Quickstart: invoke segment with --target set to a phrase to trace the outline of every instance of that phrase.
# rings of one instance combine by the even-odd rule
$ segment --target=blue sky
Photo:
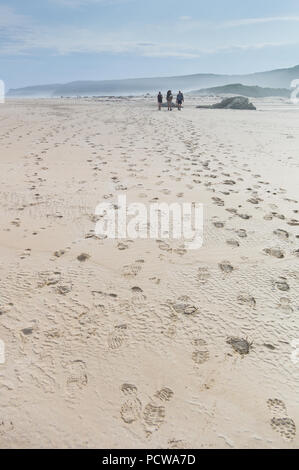
[[[233,0],[41,0],[0,0],[0,79],[5,81],[7,88],[50,83],[62,83],[75,80],[92,80],[189,74],[194,73],[245,73],[299,65],[299,0],[253,0],[249,1]]]

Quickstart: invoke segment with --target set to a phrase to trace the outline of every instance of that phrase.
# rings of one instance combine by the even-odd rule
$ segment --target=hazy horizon
[[[145,79],[143,80],[150,79],[167,78],[182,77],[187,76],[204,74],[211,75],[215,75],[232,76],[232,78],[237,77],[240,75],[248,75],[257,73],[261,73],[274,71],[278,70],[289,69],[299,66],[299,64],[295,64],[288,67],[278,67],[271,70],[259,70],[251,72],[247,74],[225,74],[220,72],[218,73],[202,72],[191,74],[169,75],[165,74],[165,75],[162,74],[158,76],[136,76],[120,78],[115,78],[105,79],[102,81],[111,81],[132,80]],[[45,86],[56,85],[62,85],[70,83],[83,82],[89,82],[87,81],[94,82],[101,81],[101,79],[86,80],[82,80],[78,79],[79,80],[72,80],[68,82],[55,82],[31,83],[33,84],[17,87],[15,89],[31,87]],[[9,92],[9,89],[5,90]]]

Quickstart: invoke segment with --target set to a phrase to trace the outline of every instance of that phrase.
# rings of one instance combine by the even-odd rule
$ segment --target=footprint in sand
[[[283,297],[284,298],[280,298],[280,303],[278,304],[278,308],[283,312],[287,314],[291,314],[294,311],[291,305],[290,304],[290,299]]]
[[[235,337],[231,337],[226,340],[227,344],[231,345],[231,346],[235,352],[240,354],[242,356],[248,355],[250,352],[253,343],[250,343],[247,339]]]
[[[214,204],[215,204],[220,207],[223,207],[224,205],[224,201],[221,199],[217,197],[213,197],[212,199]]]
[[[236,240],[232,239],[228,239],[227,241],[226,239],[226,243],[230,246],[235,247],[239,247],[240,245],[240,243]]]
[[[288,417],[286,405],[282,400],[278,399],[267,399],[267,405],[272,415],[272,417],[270,422],[272,429],[279,433],[286,441],[291,441],[295,438],[296,434],[296,426],[294,420]]]
[[[58,285],[56,289],[56,291],[58,294],[65,295],[71,292],[72,290],[72,286],[70,285]]]
[[[123,384],[122,384],[120,388],[121,388],[122,393],[127,396],[128,395],[136,395],[137,393],[137,387],[133,384],[125,383]]]
[[[206,267],[200,267],[199,269],[198,267],[197,278],[201,284],[206,284],[210,278],[211,276],[211,275],[208,268]]]
[[[172,249],[168,243],[162,240],[157,240],[158,245],[160,250],[170,252],[172,251]]]
[[[210,356],[206,341],[202,339],[195,339],[192,343],[195,348],[197,348],[193,351],[192,355],[192,359],[196,365],[200,365],[203,364],[209,360]]]
[[[292,219],[288,221],[287,224],[291,226],[299,226],[299,221],[295,219]]]
[[[3,436],[14,429],[13,421],[7,420],[0,419],[0,436]]]
[[[137,396],[138,391],[137,387],[133,384],[124,383],[121,387],[121,391],[125,396],[129,396],[123,404],[122,404],[120,412],[121,419],[127,424],[131,424],[136,421],[140,419],[142,410],[142,404],[140,400]]]
[[[117,248],[121,251],[123,251],[129,248],[130,247],[126,244],[122,242],[120,242],[117,244]]]
[[[61,273],[59,272],[54,272],[46,271],[44,272],[39,272],[38,275],[38,287],[41,288],[47,286],[51,286],[55,285],[59,283],[61,279]]]
[[[140,271],[141,271],[142,267],[143,260],[137,261],[129,265],[125,265],[122,270],[122,275],[126,278],[132,278],[137,276]]]
[[[187,303],[182,300],[181,302],[180,298],[177,303],[172,304],[172,307],[175,312],[176,313],[182,315],[182,314],[187,315],[194,315],[196,312],[197,314],[198,309],[197,307],[189,303]]]
[[[166,410],[165,406],[160,403],[167,403],[173,398],[174,392],[169,388],[165,387],[155,393],[153,398],[150,403],[145,406],[143,413],[143,422],[146,433],[149,435],[156,431],[158,431],[162,424],[164,423],[166,414]]]
[[[127,325],[125,324],[121,324],[123,325],[119,325],[115,326],[113,330],[109,333],[108,338],[108,347],[111,349],[115,350],[120,348],[128,339]]]
[[[157,394],[153,395],[158,399],[163,402],[167,402],[171,400],[171,399],[174,394],[174,392],[169,388],[165,387],[155,393]]]
[[[263,200],[257,197],[253,197],[249,199],[248,198],[248,202],[252,204],[257,205],[261,202],[263,201]]]
[[[223,272],[227,274],[233,272],[234,268],[229,261],[224,261],[220,263],[219,262],[219,267],[221,270]]]
[[[238,216],[244,220],[248,220],[253,216],[251,216],[247,214],[237,214]]]
[[[143,292],[143,291],[140,287],[136,286],[135,286],[131,288],[132,294],[132,303],[135,305],[141,305],[145,303],[146,297]]]
[[[237,183],[233,180],[226,180],[222,182],[224,183],[223,184],[232,186],[236,184]]]
[[[126,424],[131,424],[140,418],[142,407],[142,405],[140,401],[137,397],[129,399],[121,406],[121,408],[120,412],[121,418]]]
[[[165,419],[165,407],[163,406],[158,406],[154,404],[150,403],[148,403],[145,407],[143,414],[143,418],[145,427],[147,433],[150,434],[153,432],[158,430],[163,423]]]
[[[237,209],[233,208],[227,208],[226,211],[232,214],[237,214]]]
[[[273,232],[273,233],[281,239],[283,240],[287,240],[289,237],[289,233],[287,231],[280,229],[278,229]]]
[[[86,364],[81,360],[74,360],[66,365],[66,369],[68,374],[67,376],[66,383],[68,392],[72,393],[77,391],[81,389],[87,385],[88,379],[86,369]]]
[[[66,252],[65,250],[59,250],[54,252],[54,256],[58,258],[62,257]]]
[[[171,449],[178,449],[178,450],[182,449],[186,449],[191,448],[185,441],[176,439],[171,439],[169,440],[168,441],[168,448]]]
[[[283,259],[285,256],[284,252],[278,248],[267,248],[263,250],[264,252],[265,253],[270,256],[275,257],[279,259]]]
[[[274,417],[278,417],[287,416],[287,409],[285,404],[282,400],[276,399],[268,399],[267,401],[267,405],[269,409]]]
[[[252,296],[249,294],[245,293],[241,293],[237,298],[238,303],[241,305],[247,305],[253,308],[256,306],[256,299]]]
[[[247,237],[247,233],[245,229],[238,229],[240,230],[236,231],[236,234],[239,235],[237,236],[241,238],[245,238]]]
[[[218,221],[216,222],[214,222],[213,225],[217,228],[224,228],[225,224],[225,223]]]
[[[287,283],[285,278],[280,278],[280,280],[275,282],[275,287],[279,290],[283,292],[286,292],[290,290],[290,287],[288,283]]]
[[[187,252],[187,250],[182,246],[178,247],[178,248],[173,250],[175,254],[177,254],[181,256],[185,255]]]
[[[77,259],[78,261],[83,262],[87,261],[90,257],[90,255],[85,253],[83,253],[79,255],[78,254]]]

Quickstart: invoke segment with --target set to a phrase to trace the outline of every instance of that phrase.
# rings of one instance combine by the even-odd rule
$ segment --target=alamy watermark
[[[95,211],[95,215],[99,217],[95,227],[95,233],[99,238],[120,239],[125,239],[129,238],[136,239],[167,239],[182,240],[186,249],[194,250],[200,249],[203,243],[203,205],[199,203],[154,203],[147,205],[135,202],[128,205],[126,195],[119,195],[116,204],[105,202],[98,204]]]
[[[0,82],[0,104],[3,104],[5,101],[5,85],[3,81],[1,79]]]

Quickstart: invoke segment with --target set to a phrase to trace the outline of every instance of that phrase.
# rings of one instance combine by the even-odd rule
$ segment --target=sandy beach
[[[1,183],[0,278],[0,338],[5,346],[5,361],[0,364],[0,448],[7,448],[235,448],[299,448],[299,360],[295,348],[299,341],[298,187],[299,107],[283,99],[255,99],[256,111],[243,111],[196,109],[196,104],[209,102],[209,98],[187,97],[183,111],[158,112],[154,98],[8,100],[0,106]],[[198,202],[204,205],[204,243],[200,250],[186,250],[181,240],[130,239],[118,240],[100,239],[94,235],[96,206],[103,201],[117,203],[116,196],[125,194],[129,202],[149,203]]]

